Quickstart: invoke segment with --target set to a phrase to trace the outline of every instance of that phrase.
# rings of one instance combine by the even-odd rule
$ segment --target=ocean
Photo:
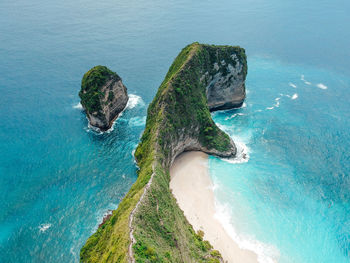
[[[0,4],[0,200],[0,262],[79,262],[79,249],[96,229],[109,209],[115,209],[137,177],[133,154],[145,124],[147,106],[151,101],[173,60],[184,46],[195,41],[203,43],[237,45],[245,47],[248,57],[247,98],[243,108],[213,113],[213,118],[237,143],[240,155],[232,163],[210,156],[210,174],[214,182],[218,217],[235,240],[243,247],[252,249],[258,253],[260,262],[350,262],[350,256],[350,178],[349,130],[350,44],[349,18],[350,2],[345,0],[325,1],[259,0],[185,1],[90,1],[3,0]],[[131,95],[128,107],[117,121],[111,132],[100,134],[91,130],[79,103],[78,94],[83,74],[92,67],[99,64],[107,66],[119,74]]]

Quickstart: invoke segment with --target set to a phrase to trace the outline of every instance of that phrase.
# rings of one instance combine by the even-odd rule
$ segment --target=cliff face
[[[220,254],[212,249],[211,245],[195,232],[184,216],[169,188],[169,169],[175,157],[184,151],[198,150],[223,157],[233,157],[236,153],[236,147],[230,137],[218,128],[212,120],[208,105],[209,98],[213,105],[213,110],[224,106],[233,105],[242,100],[241,96],[231,96],[230,100],[223,103],[220,96],[207,98],[209,92],[214,91],[219,94],[235,89],[239,86],[235,80],[246,74],[246,60],[244,49],[238,47],[201,45],[197,43],[193,43],[182,50],[171,66],[153,101],[149,106],[145,130],[135,153],[135,157],[139,168],[139,177],[110,219],[89,239],[81,251],[81,262],[218,262],[222,261]],[[221,63],[224,59],[228,66],[216,68],[215,63]],[[235,55],[240,62],[233,63]],[[221,92],[219,83],[224,83],[222,88]]]
[[[245,82],[247,71],[246,61],[244,56],[240,56],[233,52],[232,55],[228,56],[220,61],[213,64],[213,68],[212,73],[206,72],[201,78],[207,82],[206,91],[209,109],[212,111],[228,109],[233,108],[240,107],[243,103],[246,95],[245,90]]]
[[[111,71],[106,67],[102,66],[96,66],[83,75],[81,90],[79,93],[81,99],[81,103],[85,110],[88,118],[91,125],[96,127],[103,131],[108,130],[111,126],[113,122],[124,109],[128,101],[127,89],[123,84],[121,78],[115,73]]]

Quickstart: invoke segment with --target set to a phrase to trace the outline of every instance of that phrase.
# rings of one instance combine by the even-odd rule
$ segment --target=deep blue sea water
[[[0,6],[0,262],[78,262],[80,248],[101,222],[104,213],[115,208],[136,179],[136,170],[132,153],[144,128],[147,104],[152,100],[172,61],[184,46],[195,41],[206,43],[240,45],[246,48],[249,66],[246,107],[237,110],[215,113],[214,118],[238,143],[239,148],[246,151],[249,162],[229,163],[216,158],[210,158],[210,170],[215,184],[218,203],[218,214],[225,225],[242,246],[257,250],[263,259],[275,258],[282,262],[350,262],[349,156],[350,140],[349,132],[350,43],[349,18],[350,2],[346,0],[324,1],[309,0],[185,1],[134,1],[48,0],[17,1],[1,0]],[[106,65],[120,75],[132,96],[131,102],[110,133],[98,134],[90,130],[84,114],[78,107],[81,76],[96,64]]]

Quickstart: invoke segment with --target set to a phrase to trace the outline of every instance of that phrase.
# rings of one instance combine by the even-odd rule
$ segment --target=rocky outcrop
[[[88,118],[91,125],[98,128],[103,131],[107,130],[111,127],[113,122],[126,107],[128,100],[127,89],[122,82],[122,79],[114,72],[113,72],[104,66],[96,66],[85,73],[82,81],[81,90],[79,93],[81,99],[81,103],[86,112]]]
[[[206,86],[206,94],[210,111],[230,109],[242,106],[246,95],[245,88],[245,81],[247,73],[247,63],[245,57],[240,54],[241,50],[232,49],[232,53],[221,60],[213,63],[211,71],[207,71],[200,79],[205,80]]]

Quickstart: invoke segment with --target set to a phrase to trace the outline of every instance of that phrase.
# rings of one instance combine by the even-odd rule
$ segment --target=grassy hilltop
[[[214,75],[217,69],[213,69],[213,64],[224,60],[233,63],[230,55],[235,54],[244,66],[243,74],[247,73],[245,50],[239,47],[202,45],[198,43],[193,43],[182,50],[171,66],[154,99],[148,109],[146,127],[135,153],[135,157],[139,167],[138,178],[113,214],[109,220],[98,229],[96,233],[91,236],[81,250],[80,257],[82,262],[129,262],[129,246],[132,245],[132,255],[136,262],[220,262],[221,258],[219,251],[213,250],[209,242],[203,240],[203,233],[196,233],[188,222],[178,205],[169,188],[169,168],[174,158],[184,150],[201,150],[211,154],[222,156],[234,156],[236,149],[229,136],[219,129],[212,120],[207,104],[206,89],[209,80],[206,76]],[[133,219],[131,225],[135,242],[131,243],[129,222],[131,212]]]

